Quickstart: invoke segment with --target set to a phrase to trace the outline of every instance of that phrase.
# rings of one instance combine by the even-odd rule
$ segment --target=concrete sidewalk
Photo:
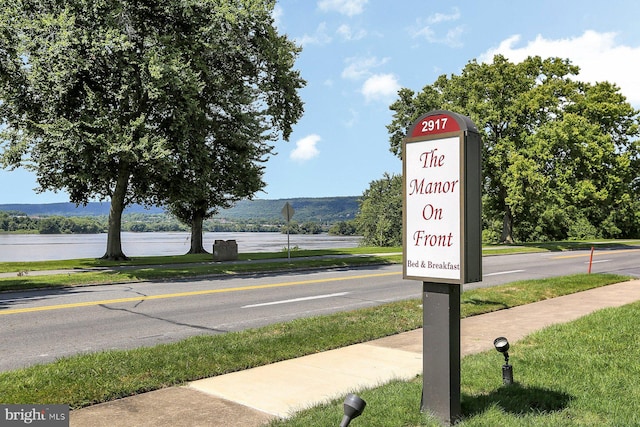
[[[168,426],[250,427],[263,425],[273,418],[289,416],[297,411],[362,388],[374,387],[398,378],[409,379],[422,373],[422,329],[382,339],[238,372],[193,382],[183,387],[173,387],[72,411],[69,425],[81,427],[124,425],[129,426]],[[556,323],[568,322],[602,308],[620,306],[640,300],[640,280],[634,280],[510,309],[463,319],[461,323],[461,351],[463,356],[493,348],[493,338],[505,335],[512,343],[535,331]]]

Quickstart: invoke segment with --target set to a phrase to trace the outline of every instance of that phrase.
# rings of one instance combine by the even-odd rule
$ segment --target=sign
[[[420,137],[451,132],[455,132],[460,131],[460,127],[456,120],[452,118],[450,114],[442,113],[436,113],[423,118],[412,128],[411,137]]]
[[[404,264],[403,273],[405,278],[442,283],[467,283],[481,280],[481,264],[480,139],[474,124],[467,118],[452,112],[434,111],[423,116],[413,124],[403,144],[403,182],[404,190],[403,205]]]
[[[289,223],[295,212],[293,208],[287,201],[281,211],[281,213],[286,220],[289,226]],[[289,260],[291,256],[290,247],[290,230],[288,225],[287,227],[287,255]]]
[[[460,239],[461,234],[460,215],[460,192],[461,186],[459,138],[450,137],[416,143],[408,144],[404,153],[407,163],[405,172],[406,214],[406,276],[450,279],[458,281],[461,279],[461,262]]]
[[[288,203],[287,201],[281,211],[281,213],[288,223],[290,221],[293,216],[295,211],[294,211],[293,207]]]
[[[452,112],[438,110],[425,114],[416,121],[409,130],[403,144],[403,278],[423,280],[423,387],[420,410],[439,416],[447,425],[453,425],[461,417],[460,368],[460,295],[462,284],[482,280],[481,235],[481,146],[479,134],[469,118]]]

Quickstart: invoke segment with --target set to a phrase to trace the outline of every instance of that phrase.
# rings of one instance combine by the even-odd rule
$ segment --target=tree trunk
[[[510,207],[505,205],[505,213],[503,219],[503,228],[500,240],[502,244],[503,243],[509,243],[509,244],[513,243],[513,237],[512,233],[513,223],[513,219]]]
[[[191,240],[190,249],[188,254],[205,254],[210,252],[206,251],[203,245],[203,229],[204,213],[198,210],[193,214],[191,225]]]
[[[126,194],[129,181],[129,175],[128,168],[122,168],[119,173],[114,192],[111,199],[110,209],[108,223],[107,245],[106,252],[101,258],[107,260],[128,260],[122,249],[121,238],[121,231],[122,215],[124,208]]]

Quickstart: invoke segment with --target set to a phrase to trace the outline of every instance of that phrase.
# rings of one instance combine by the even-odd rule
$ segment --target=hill
[[[312,222],[331,223],[353,219],[357,213],[359,206],[358,201],[359,197],[298,198],[269,200],[263,199],[239,201],[234,207],[222,211],[214,218],[230,220],[284,222],[281,211],[287,201],[295,209],[293,220],[299,223]],[[109,202],[93,202],[83,206],[77,206],[71,203],[35,204],[0,204],[0,211],[15,211],[24,213],[29,216],[107,216],[109,212]],[[164,209],[157,207],[146,208],[139,205],[132,205],[125,210],[125,214],[159,214],[164,213]]]
[[[23,213],[30,216],[104,216],[109,214],[110,203],[106,202],[92,202],[84,206],[77,206],[73,203],[30,204],[0,204],[0,211],[14,211]],[[163,213],[164,209],[155,207],[147,208],[140,205],[132,205],[125,210],[125,213],[147,213],[152,214]]]
[[[335,222],[353,219],[357,213],[359,206],[358,201],[359,197],[329,197],[327,198],[301,198],[266,200],[245,200],[240,202],[232,208],[221,211],[216,217],[228,219],[251,220],[260,219],[270,221],[284,221],[281,211],[287,202],[294,208],[293,220],[297,222]]]

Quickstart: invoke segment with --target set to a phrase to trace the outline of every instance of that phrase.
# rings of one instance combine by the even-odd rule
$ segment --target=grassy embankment
[[[28,262],[8,262],[0,263],[0,273],[17,273],[8,277],[0,278],[0,290],[16,290],[97,284],[124,283],[145,280],[162,280],[211,275],[226,275],[266,271],[279,271],[303,268],[329,268],[373,264],[401,262],[401,248],[384,248],[362,247],[360,248],[292,251],[290,261],[285,253],[239,253],[239,263],[213,262],[211,254],[147,257],[133,257],[129,261],[119,262],[92,259]],[[64,274],[38,275],[37,271],[64,270]]]

